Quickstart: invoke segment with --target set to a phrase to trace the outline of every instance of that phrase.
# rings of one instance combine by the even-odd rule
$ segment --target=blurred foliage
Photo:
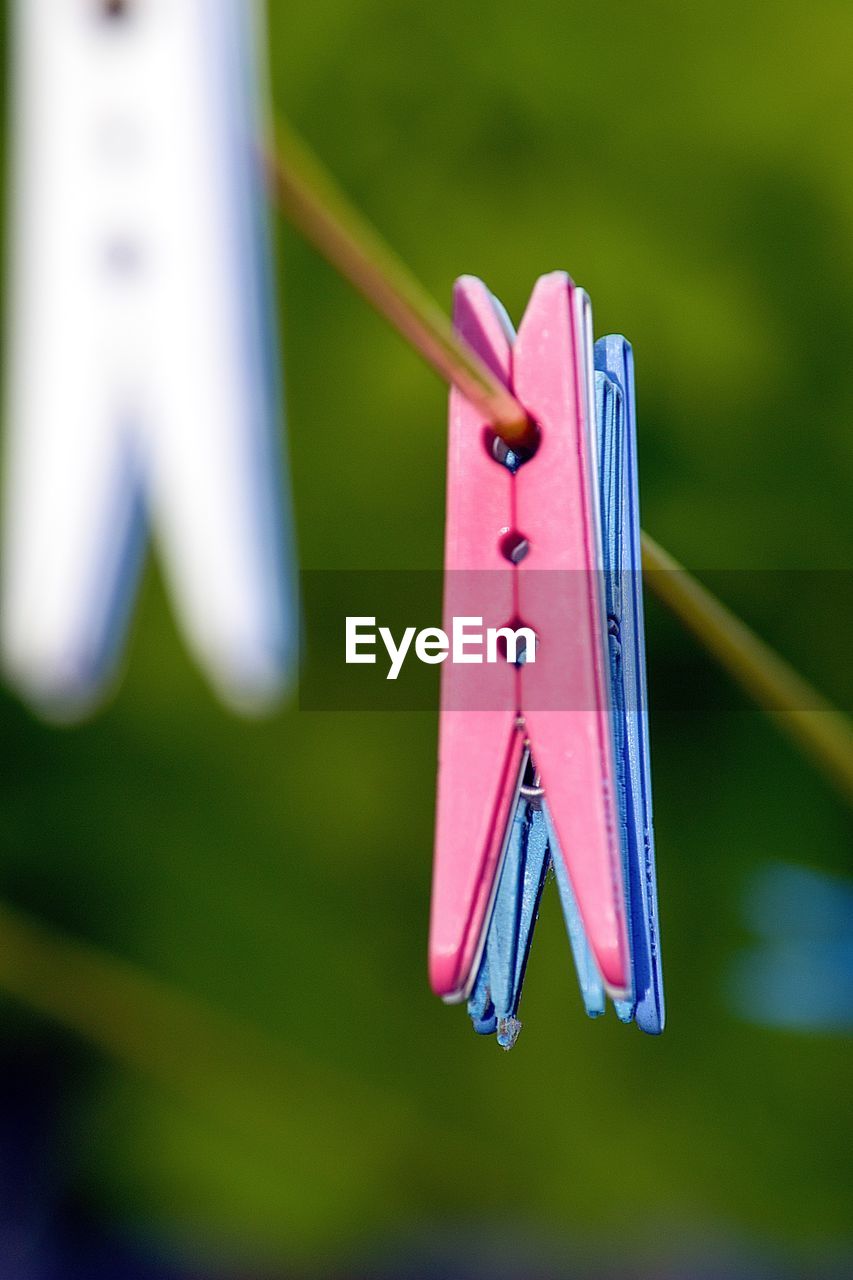
[[[773,857],[843,869],[850,837],[839,801],[651,601],[648,615],[655,796],[670,1025],[661,1041],[583,1017],[554,893],[547,895],[531,959],[519,1047],[506,1057],[430,994],[425,977],[436,723],[434,714],[300,714],[293,706],[265,724],[237,723],[218,708],[183,654],[155,569],[147,577],[125,680],[113,705],[89,726],[62,732],[42,727],[8,699],[2,708],[3,897],[64,931],[102,947],[285,1046],[291,1070],[273,1088],[249,1052],[214,1095],[197,1098],[100,1057],[88,1064],[67,1107],[62,1138],[76,1194],[128,1227],[269,1257],[335,1259],[386,1233],[498,1223],[654,1255],[666,1240],[746,1238],[810,1256],[839,1248],[849,1229],[849,1049],[840,1039],[765,1031],[735,1021],[721,991],[729,955],[743,940],[738,904],[754,866]],[[849,646],[825,570],[850,566],[853,300],[853,9],[845,2],[580,4],[575,0],[414,5],[385,0],[297,0],[270,6],[273,97],[440,301],[459,272],[480,273],[518,319],[536,275],[563,266],[592,293],[598,332],[625,331],[637,354],[644,526],[685,563],[703,569],[811,570],[794,599],[783,574],[744,574],[742,598],[727,601],[831,696],[845,688]],[[290,437],[302,562],[308,568],[436,568],[442,549],[445,390],[316,255],[283,230],[280,281]],[[1,1022],[11,1046],[37,1032],[35,1015],[4,999]],[[656,705],[656,689],[684,688],[684,704]],[[703,686],[702,713],[691,712],[690,687]]]

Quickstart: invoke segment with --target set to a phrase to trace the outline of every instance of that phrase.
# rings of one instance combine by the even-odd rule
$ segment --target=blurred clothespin
[[[261,132],[256,5],[240,0],[19,0],[15,7],[16,71],[8,402],[6,437],[2,646],[8,678],[41,713],[70,720],[89,710],[114,671],[139,576],[147,522],[153,527],[185,640],[225,701],[241,711],[261,710],[278,696],[293,664],[296,636],[289,509],[282,493],[278,438],[280,394],[268,232],[257,142]]]
[[[463,282],[457,291],[456,326],[510,386],[540,427],[540,447],[527,461],[491,445],[500,469],[483,448],[484,424],[468,422],[474,412],[456,397],[452,402],[449,464],[446,609],[495,615],[511,606],[513,623],[533,621],[530,601],[537,611],[535,668],[522,658],[515,672],[521,758],[500,780],[498,802],[483,799],[494,790],[508,688],[505,665],[497,678],[444,673],[440,735],[439,798],[431,961],[433,985],[446,999],[466,998],[475,1029],[511,1048],[519,1031],[518,1006],[539,903],[550,864],[554,868],[585,1006],[592,1017],[604,1012],[606,991],[614,998],[619,1017],[655,1034],[663,1029],[664,1011],[660,968],[647,726],[632,356],[623,338],[606,338],[596,345],[594,376],[589,301],[563,275],[541,279],[515,340],[503,312],[478,282]],[[497,529],[502,554],[523,535],[525,551],[509,571],[487,553]],[[482,780],[471,771],[492,767],[492,779]],[[543,752],[536,732],[544,720]]]
[[[849,1035],[853,1029],[853,879],[814,868],[777,861],[760,864],[749,876],[741,891],[741,921],[752,938],[730,958],[725,981],[726,994],[734,1013],[758,1026],[781,1028],[792,1032]]]

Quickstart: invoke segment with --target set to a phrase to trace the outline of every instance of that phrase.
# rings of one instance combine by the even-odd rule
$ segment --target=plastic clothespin
[[[516,338],[502,309],[479,280],[463,278],[455,291],[455,326],[499,378],[510,387],[539,427],[539,445],[532,457],[513,470],[483,415],[455,391],[451,394],[444,625],[452,629],[454,617],[478,617],[488,627],[528,626],[536,635],[535,657],[523,663],[445,664],[442,675],[437,820],[430,944],[430,976],[434,990],[449,1002],[467,999],[477,979],[502,868],[519,827],[516,810],[532,753],[554,834],[550,853],[571,882],[596,969],[612,996],[629,998],[631,966],[618,820],[604,598],[589,298],[561,272],[539,279]],[[519,898],[520,908],[533,918],[540,882],[531,873]],[[505,932],[512,944],[520,909],[512,902]],[[525,962],[516,945],[512,981]],[[481,1019],[487,1025],[493,1013],[484,1004]]]
[[[630,928],[632,990],[630,998],[616,1001],[616,1012],[622,1021],[635,1021],[645,1033],[660,1034],[665,1018],[660,955],[648,737],[633,361],[630,345],[620,336],[601,339],[595,346],[595,393],[604,562],[615,758],[619,800],[620,840]],[[479,973],[468,1007],[475,1029],[482,1034],[496,1031],[502,1047],[511,1048],[520,1027],[517,1016],[524,970],[537,914],[529,909],[531,883],[536,883],[536,904],[544,885],[555,835],[530,775],[521,787]],[[605,988],[590,951],[563,859],[554,857],[554,867],[585,1008],[593,1018],[605,1011]]]
[[[16,54],[14,207],[6,459],[2,644],[9,679],[43,714],[71,720],[90,708],[115,668],[140,572],[146,522],[153,526],[182,629],[192,651],[225,701],[239,710],[258,711],[278,696],[293,664],[297,638],[287,503],[283,501],[278,440],[280,392],[263,183],[256,151],[260,130],[256,6],[240,0],[19,0],[14,9]]]
[[[661,1034],[665,1025],[665,1009],[661,963],[650,763],[637,447],[637,425],[632,346],[619,335],[599,339],[595,347],[595,364],[600,373],[602,402],[606,396],[608,385],[616,388],[613,417],[602,411],[602,472],[609,467],[618,477],[605,504],[605,585],[611,597],[607,612],[615,625],[610,628],[614,729],[619,742],[620,806],[621,833],[631,925],[633,999],[631,1005],[616,1006],[621,1019],[632,1019],[647,1034]],[[609,455],[620,461],[607,462]]]

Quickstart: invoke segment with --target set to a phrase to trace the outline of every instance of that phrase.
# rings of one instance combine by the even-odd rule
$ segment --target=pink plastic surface
[[[519,691],[517,670],[506,663],[458,666],[446,661],[442,669],[442,708],[439,732],[438,802],[429,957],[431,985],[444,998],[462,997],[479,950],[522,745],[516,726]],[[512,474],[488,453],[493,432],[479,411],[454,388],[450,397],[445,569],[444,628],[450,632],[454,616],[478,616],[488,625],[504,625],[515,613],[515,570],[500,551],[501,536],[510,528],[514,487]],[[511,340],[483,283],[464,277],[454,289],[454,321],[457,329],[505,384],[511,381]]]
[[[565,273],[554,273],[539,279],[520,327],[514,350],[513,390],[542,429],[538,453],[515,476],[516,521],[530,541],[530,551],[518,569],[518,612],[525,624],[533,627],[540,639],[536,661],[522,670],[522,701],[527,733],[588,939],[604,981],[615,993],[628,988],[630,968],[617,820],[606,644],[607,629],[602,600],[601,557],[595,496],[596,470],[584,391],[585,371],[573,287]]]
[[[565,274],[556,273],[539,280],[514,344],[485,285],[470,277],[457,282],[453,319],[459,332],[519,398],[541,427],[538,453],[514,475],[490,455],[491,430],[480,414],[454,389],[450,404],[444,627],[450,632],[453,616],[481,617],[484,626],[531,625],[539,640],[535,662],[518,669],[506,663],[443,666],[439,754],[437,823],[430,939],[430,978],[434,991],[448,999],[461,998],[472,980],[490,905],[524,739],[529,738],[589,941],[606,983],[615,993],[627,988],[629,969],[627,934],[616,823],[603,608],[601,603],[593,471],[573,285]],[[531,549],[517,567],[503,555],[503,538],[510,530],[527,536]]]

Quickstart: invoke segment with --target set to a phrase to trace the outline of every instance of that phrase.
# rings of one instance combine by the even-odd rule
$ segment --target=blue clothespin
[[[764,864],[751,873],[742,891],[741,916],[753,940],[736,952],[729,963],[725,989],[731,1009],[739,1016],[757,1025],[796,1032],[847,1035],[853,1028],[853,879],[811,868],[776,861]]]
[[[660,957],[649,756],[632,348],[622,337],[614,336],[601,339],[595,346],[595,410],[611,684],[611,697],[623,871],[628,912],[632,966],[632,989],[629,998],[615,1002],[616,1013],[623,1022],[635,1021],[648,1034],[660,1034],[664,1025],[664,1003]],[[506,836],[503,863],[478,975],[469,1000],[469,1015],[478,1034],[496,1033],[499,1043],[508,1050],[514,1044],[521,1026],[517,1016],[523,978],[548,867],[553,864],[584,1005],[590,1017],[600,1016],[605,1010],[605,987],[590,950],[562,857],[550,858],[557,844],[532,761],[528,759],[519,784],[513,818]],[[511,453],[504,461],[513,468],[520,464]]]
[[[609,451],[621,456],[621,476],[611,504],[604,507],[606,591],[613,592],[611,651],[612,697],[616,739],[619,746],[620,805],[631,935],[634,996],[634,1008],[616,1005],[622,1020],[633,1018],[644,1032],[660,1035],[666,1022],[660,952],[650,766],[638,479],[636,407],[632,348],[623,337],[612,335],[599,340],[595,347],[595,368],[621,391],[621,416],[617,408],[611,437],[604,414],[601,447],[604,472]],[[614,566],[619,545],[619,565]]]

